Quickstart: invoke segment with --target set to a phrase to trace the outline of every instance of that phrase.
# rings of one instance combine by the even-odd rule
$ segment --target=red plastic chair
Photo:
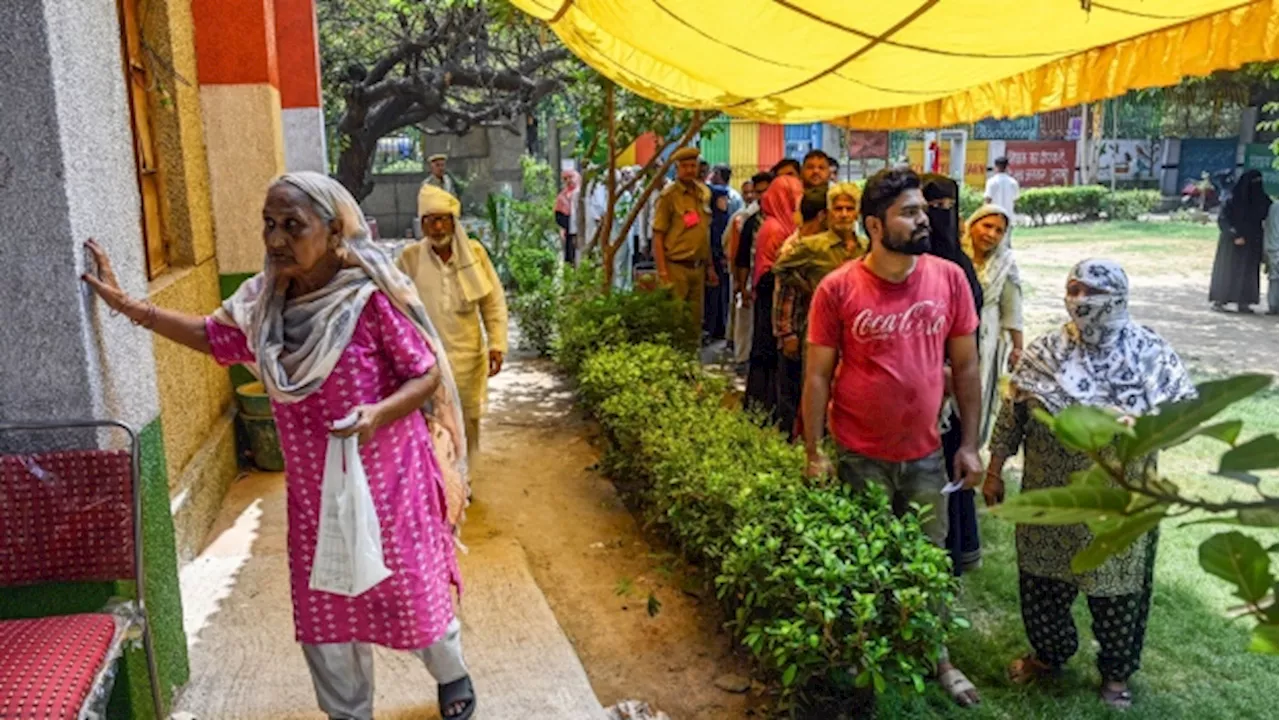
[[[129,436],[129,450],[76,450],[0,456],[0,589],[49,583],[134,581],[136,598],[93,613],[0,621],[0,718],[7,720],[74,720],[106,703],[125,644],[141,633],[156,717],[165,718],[151,630],[147,622],[142,557],[141,497],[138,436],[131,428],[111,420],[46,424],[0,424],[0,433],[46,431],[121,429]]]

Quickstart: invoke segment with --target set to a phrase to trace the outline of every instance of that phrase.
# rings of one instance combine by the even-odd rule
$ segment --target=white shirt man
[[[986,183],[985,192],[985,202],[999,206],[1008,214],[1010,218],[1014,217],[1015,204],[1020,192],[1019,184],[1008,172],[1008,160],[1001,156],[994,161],[996,172]]]

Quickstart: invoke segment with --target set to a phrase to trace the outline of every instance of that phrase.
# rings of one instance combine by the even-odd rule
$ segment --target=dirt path
[[[463,537],[515,537],[525,548],[535,577],[563,629],[575,646],[599,700],[607,707],[623,699],[641,699],[670,714],[674,720],[718,720],[747,717],[751,694],[733,694],[715,687],[716,678],[728,674],[747,676],[747,664],[732,654],[731,641],[724,633],[712,598],[702,600],[686,592],[699,590],[667,550],[646,537],[610,482],[592,469],[600,456],[589,440],[591,428],[574,408],[572,394],[546,362],[516,355],[490,386],[491,407],[483,431],[483,450],[474,472],[474,500]]]
[[[1122,264],[1131,280],[1130,312],[1138,322],[1150,326],[1172,343],[1188,366],[1199,376],[1252,372],[1276,373],[1280,343],[1280,326],[1274,316],[1214,312],[1206,299],[1216,240],[1216,229],[1204,228],[1204,237],[1172,238],[1157,236],[1158,228],[1153,228],[1150,238],[1128,234],[1120,238],[1110,237],[1104,224],[1063,230],[1074,234],[1067,241],[1054,236],[1052,229],[1015,236],[1015,251],[1023,278],[1026,301],[1024,308],[1028,342],[1066,320],[1061,298],[1067,274],[1076,261],[1089,257],[1108,257]],[[1265,306],[1265,277],[1262,290]]]

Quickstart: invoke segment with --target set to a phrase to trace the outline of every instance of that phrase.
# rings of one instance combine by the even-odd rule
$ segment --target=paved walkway
[[[287,567],[284,478],[277,474],[253,474],[234,484],[204,552],[181,571],[184,611],[191,652],[192,678],[174,709],[202,720],[296,720],[320,718],[303,658],[293,637]],[[502,720],[545,718],[596,719],[604,716],[581,664],[530,573],[524,550],[517,541],[494,532],[478,517],[466,527],[470,553],[461,558],[466,590],[462,611],[464,644],[480,700],[476,717]],[[434,682],[418,661],[404,654],[378,649],[376,657],[376,707],[379,720],[437,719]]]

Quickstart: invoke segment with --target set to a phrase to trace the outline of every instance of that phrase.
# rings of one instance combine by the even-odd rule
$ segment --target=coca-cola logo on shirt
[[[866,342],[888,339],[895,335],[900,337],[923,336],[934,336],[946,331],[947,311],[943,304],[933,300],[920,300],[901,312],[895,313],[879,314],[872,308],[865,308],[856,314],[851,331],[855,341]]]

